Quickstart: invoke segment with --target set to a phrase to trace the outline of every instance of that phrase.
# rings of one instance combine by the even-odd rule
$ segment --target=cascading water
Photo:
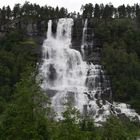
[[[87,27],[88,19],[86,19],[84,24],[82,37],[82,41],[81,50],[83,58],[83,60],[85,56],[84,51],[84,47],[87,46],[86,37],[87,36],[85,36],[87,31]]]
[[[64,109],[64,105],[68,102],[69,102],[78,108],[82,111],[82,106],[87,103],[87,99],[86,95],[82,94],[86,89],[85,84],[87,70],[87,66],[85,62],[82,61],[82,58],[79,52],[75,50],[70,48],[71,44],[71,31],[73,23],[73,19],[59,19],[57,27],[57,30],[56,37],[53,37],[51,31],[52,21],[49,21],[48,25],[48,29],[47,38],[44,42],[43,47],[43,63],[40,69],[41,74],[44,80],[43,81],[41,86],[44,90],[48,90],[54,92],[55,92],[55,96],[52,97],[52,106],[57,113],[60,114]]]
[[[48,23],[47,39],[43,42],[43,53],[42,64],[39,70],[42,78],[42,82],[41,86],[46,92],[50,97],[51,101],[51,105],[54,111],[58,113],[58,117],[61,117],[61,113],[65,110],[65,104],[69,103],[73,106],[79,109],[82,114],[93,116],[96,122],[100,122],[105,121],[107,117],[112,113],[116,114],[119,113],[115,110],[118,110],[128,116],[133,116],[131,117],[138,116],[135,112],[128,109],[126,106],[127,105],[115,103],[111,104],[109,101],[102,98],[105,92],[110,90],[109,82],[105,77],[101,65],[88,64],[84,61],[82,59],[81,53],[71,48],[71,36],[73,23],[73,19],[69,18],[64,18],[58,20],[56,36],[54,38],[52,31],[52,23],[51,19]],[[87,28],[87,21],[86,19],[83,31],[82,47],[81,45],[82,52],[84,55],[84,45],[86,45],[86,40],[85,36]]]
[[[132,120],[139,120],[140,122],[140,116],[135,112],[136,111],[132,109],[131,110],[129,105],[123,103],[119,103],[113,102],[111,100],[112,93],[111,92],[110,82],[109,81],[105,75],[104,71],[102,68],[102,66],[97,63],[98,64],[90,64],[88,68],[87,78],[86,81],[86,85],[88,88],[88,92],[87,94],[89,98],[88,105],[87,103],[86,110],[87,110],[86,114],[90,114],[89,115],[94,117],[96,123],[97,122],[101,122],[106,121],[106,118],[111,114],[113,114],[117,116],[121,115],[125,115],[126,116]],[[93,39],[88,42],[87,40],[89,40],[86,38],[90,36],[92,38],[94,37],[94,33],[93,33],[92,29],[88,29],[88,20],[86,19],[84,24],[82,41],[81,50],[82,54],[84,54],[83,56],[87,55],[85,52],[85,50],[90,50],[90,52],[92,47],[92,51],[97,49],[95,49],[95,48]],[[88,34],[88,30],[90,30],[92,31],[90,35]],[[95,55],[94,57],[96,57]]]

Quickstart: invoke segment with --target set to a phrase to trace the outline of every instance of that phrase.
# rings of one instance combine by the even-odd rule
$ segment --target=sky
[[[42,6],[46,5],[50,6],[55,7],[57,6],[62,7],[62,6],[68,9],[69,13],[70,12],[76,11],[79,12],[82,4],[85,5],[83,4],[90,3],[94,4],[96,3],[100,4],[101,3],[107,4],[111,2],[114,6],[122,5],[123,4],[128,5],[126,4],[133,5],[135,3],[139,3],[140,5],[140,0],[26,0],[29,1],[31,3],[35,3],[40,5]],[[9,5],[11,5],[9,6],[13,8],[14,4],[18,3],[23,4],[24,4],[25,0],[0,0],[0,7]]]

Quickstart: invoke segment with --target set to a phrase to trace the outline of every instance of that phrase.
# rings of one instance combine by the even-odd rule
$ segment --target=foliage
[[[43,105],[47,103],[47,100],[44,94],[42,93],[38,84],[36,84],[35,77],[31,70],[29,69],[24,73],[23,73],[20,81],[16,85],[15,93],[13,97],[13,101],[9,104],[6,110],[3,115],[1,136],[1,139],[12,140],[10,139],[21,140],[29,139],[40,140],[44,140],[48,139],[47,127],[46,110]]]
[[[112,116],[107,120],[107,121],[104,127],[103,135],[102,140],[105,140],[103,139],[108,140],[135,140],[135,135],[134,137],[126,126],[126,124],[125,124],[120,120],[119,119]]]
[[[119,101],[121,101],[129,103],[139,112],[140,112],[139,99],[140,101],[140,73],[139,75],[140,67],[140,57],[139,52],[140,50],[138,46],[140,45],[139,43],[138,43],[140,39],[139,34],[139,30],[136,30],[134,25],[133,22],[127,19],[123,19],[119,20],[115,20],[108,24],[110,24],[107,28],[101,27],[104,29],[100,36],[102,37],[100,38],[104,38],[104,42],[102,54],[102,63],[107,71],[107,72],[110,77],[112,87],[113,95],[114,100]],[[109,31],[107,35],[105,31]],[[99,33],[98,29],[96,33]]]
[[[0,78],[0,96],[7,100],[10,100],[12,94],[14,89],[14,85],[19,81],[21,73],[25,70],[26,66],[30,64],[31,65],[35,65],[37,58],[37,56],[35,52],[33,51],[35,44],[32,43],[32,44],[22,38],[18,32],[11,32],[3,39],[1,40],[0,49],[0,73],[1,71]]]

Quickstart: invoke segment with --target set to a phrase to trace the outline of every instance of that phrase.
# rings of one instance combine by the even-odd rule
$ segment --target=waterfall
[[[97,123],[105,121],[107,117],[111,114],[117,115],[121,113],[129,117],[135,118],[136,115],[140,119],[137,113],[133,110],[129,109],[128,105],[124,104],[115,103],[115,102],[111,103],[105,96],[109,96],[110,86],[109,82],[106,77],[103,70],[101,65],[95,64],[87,64],[82,58],[80,52],[75,50],[70,47],[72,46],[71,42],[73,19],[69,18],[63,18],[58,21],[57,25],[57,29],[56,36],[53,36],[52,31],[52,23],[51,19],[48,23],[47,39],[45,40],[42,47],[43,55],[42,62],[39,69],[39,74],[42,79],[41,88],[47,93],[50,98],[51,102],[51,106],[57,114],[57,118],[61,118],[61,114],[65,109],[65,104],[69,104],[75,107],[80,110],[81,114],[88,115],[92,116]],[[81,49],[84,56],[84,46],[86,43],[85,33],[87,29],[87,19],[84,26]]]
[[[47,38],[51,38],[52,36],[52,20],[49,20],[48,25]]]
[[[87,27],[88,19],[86,19],[84,24],[82,37],[82,41],[81,50],[83,58],[84,60],[85,55],[84,51],[84,47],[87,46],[86,37]]]
[[[57,113],[60,114],[64,109],[64,104],[68,103],[68,102],[82,111],[83,104],[87,104],[87,99],[86,95],[82,94],[80,94],[87,90],[85,86],[86,77],[87,69],[87,65],[82,59],[80,52],[77,51],[73,49],[71,49],[71,35],[73,23],[73,19],[59,19],[57,26],[57,30],[56,37],[53,37],[51,31],[52,21],[48,21],[48,29],[47,38],[44,42],[43,47],[43,62],[40,68],[40,72],[43,78],[43,82],[42,82],[41,86],[44,90],[49,91],[55,92],[55,96],[51,97],[52,106]]]

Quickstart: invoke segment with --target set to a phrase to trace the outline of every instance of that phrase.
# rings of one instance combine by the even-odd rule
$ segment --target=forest
[[[91,117],[82,117],[78,110],[68,105],[66,111],[64,111],[62,115],[64,119],[58,121],[54,120],[55,114],[49,107],[44,107],[45,105],[50,103],[49,99],[39,86],[41,81],[37,81],[36,78],[38,74],[38,63],[40,60],[41,55],[39,51],[39,48],[42,43],[39,38],[45,38],[47,27],[48,19],[56,19],[69,17],[74,19],[77,24],[82,20],[88,19],[90,22],[90,26],[94,26],[95,37],[99,39],[101,44],[101,60],[100,62],[104,67],[111,83],[112,95],[113,100],[119,102],[124,102],[130,104],[140,115],[140,5],[136,4],[132,6],[128,5],[122,5],[115,7],[110,3],[105,5],[103,4],[96,4],[94,5],[90,3],[81,6],[81,13],[73,12],[69,13],[67,9],[63,7],[58,7],[54,8],[46,5],[42,6],[28,2],[26,2],[22,5],[16,4],[12,10],[9,6],[0,8],[0,140],[137,140],[140,136],[140,122],[131,122],[130,120],[123,117],[119,118],[113,115],[109,117],[105,123],[97,127],[94,121]],[[77,30],[75,25],[73,30]],[[32,26],[32,30],[28,27]]]

